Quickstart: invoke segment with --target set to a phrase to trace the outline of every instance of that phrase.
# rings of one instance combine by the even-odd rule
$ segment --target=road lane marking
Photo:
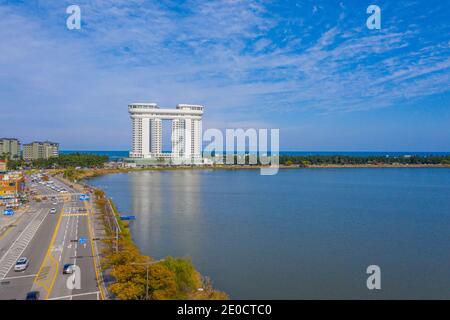
[[[50,295],[52,290],[58,274],[59,270],[59,265],[58,263],[53,256],[50,256],[50,257],[56,264],[56,271],[53,278],[47,294],[46,299],[48,299]]]
[[[46,214],[41,221],[34,225],[35,220],[42,215],[42,209],[31,221],[20,234],[12,244],[7,251],[0,260],[0,280],[6,277],[17,260],[21,256],[28,246],[31,241],[34,237],[37,231],[45,220],[47,216]],[[13,250],[13,247],[16,245],[18,246]],[[8,259],[8,254],[12,255]]]
[[[44,259],[36,277],[34,281],[34,284],[44,287],[47,291],[47,294],[46,299],[48,299],[58,271],[58,264],[51,254],[51,250],[56,239],[57,234],[62,220],[64,209],[64,207],[63,207],[52,237],[51,241],[49,245]],[[56,271],[53,279],[50,286],[48,287],[42,283],[41,282],[42,278],[46,279],[48,272],[45,275],[45,277],[41,277],[41,273],[44,268],[48,263],[48,259],[53,259],[56,264]]]
[[[103,295],[102,287],[100,282],[99,275],[97,268],[96,257],[94,249],[93,241],[92,240],[90,241],[92,253],[92,258],[94,266],[95,273],[96,275],[97,285],[101,296],[101,300],[105,300],[104,293]],[[93,233],[91,229],[90,220],[90,214],[92,214],[91,210],[89,210],[86,203],[84,203],[84,205],[88,211],[87,221],[89,234],[90,239],[93,239]]]
[[[6,236],[13,228],[18,226],[18,224],[24,216],[28,211],[27,209],[27,211],[22,213],[22,215],[13,223],[14,224],[10,226],[0,237],[0,242],[5,236],[6,238]]]
[[[68,220],[67,218],[67,222],[65,228],[63,239],[61,246],[62,247],[59,258],[59,262],[61,262],[63,252],[64,248],[65,241],[67,234],[69,223],[71,219],[70,220],[70,216]]]
[[[6,238],[6,236],[14,227],[15,226],[11,226],[2,234],[4,235],[0,236],[0,240],[2,240],[5,236]]]
[[[74,265],[76,265],[77,257],[78,242],[75,243],[74,258],[75,256],[74,261]],[[75,238],[76,239],[78,239],[78,226],[79,218],[77,217],[76,221]]]
[[[9,280],[22,278],[33,277],[37,275],[38,274],[31,274],[29,275],[17,276],[13,277],[9,277],[2,279],[5,280]]]
[[[98,296],[99,292],[100,291],[95,291],[93,292],[83,293],[71,295],[57,297],[48,299],[49,300],[57,300],[70,298],[83,296],[90,295],[94,295],[94,294]]]

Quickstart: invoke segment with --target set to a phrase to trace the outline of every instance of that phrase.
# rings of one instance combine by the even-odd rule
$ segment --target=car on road
[[[14,268],[15,271],[25,271],[27,268],[29,264],[29,262],[27,258],[26,257],[22,257],[17,260],[15,265]]]
[[[40,292],[38,291],[30,291],[32,292],[28,292],[26,296],[26,300],[39,300],[40,294]]]
[[[51,208],[49,212],[51,214],[56,214],[56,208]]]
[[[63,268],[63,274],[73,274],[74,272],[74,264],[65,264]]]

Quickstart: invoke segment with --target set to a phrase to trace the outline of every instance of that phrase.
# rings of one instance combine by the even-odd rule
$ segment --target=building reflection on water
[[[155,171],[136,172],[130,173],[129,186],[131,197],[132,213],[137,216],[137,220],[133,222],[131,228],[136,241],[145,245],[149,250],[144,250],[152,256],[152,252],[160,252],[157,248],[166,247],[169,243],[171,248],[178,248],[178,252],[166,252],[165,255],[171,255],[192,256],[201,249],[201,245],[196,240],[200,238],[194,235],[200,231],[202,210],[200,204],[202,174],[189,170],[167,171]],[[181,236],[189,232],[194,236],[188,237]]]

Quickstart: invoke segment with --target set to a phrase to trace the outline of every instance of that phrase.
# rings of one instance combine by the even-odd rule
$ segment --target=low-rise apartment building
[[[6,155],[8,155],[8,158],[12,160],[20,159],[20,150],[21,150],[20,146],[20,142],[18,139],[12,138],[0,138],[0,158],[2,158]]]
[[[31,143],[23,145],[23,159],[28,160],[47,159],[53,157],[59,157],[59,144],[54,142],[46,141],[42,142],[36,141]]]

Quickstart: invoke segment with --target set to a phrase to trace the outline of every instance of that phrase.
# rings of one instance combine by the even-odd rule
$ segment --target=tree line
[[[71,154],[62,154],[57,157],[52,157],[48,159],[24,160],[12,160],[8,162],[8,170],[16,170],[22,168],[47,169],[50,168],[58,168],[81,167],[91,168],[96,167],[102,167],[104,163],[108,161],[108,156],[104,155],[88,154],[75,153]]]
[[[318,165],[391,165],[396,164],[407,165],[417,165],[421,164],[436,165],[450,165],[450,155],[442,156],[431,155],[425,156],[419,156],[415,155],[409,156],[356,156],[334,155],[279,155],[279,163],[282,165],[297,165],[301,166]],[[232,159],[229,164],[254,165],[258,165],[263,164],[260,158],[256,157],[256,154],[251,155],[247,154],[243,154],[239,155],[228,155]],[[266,164],[271,159],[265,159]],[[225,163],[225,158],[223,160]]]
[[[415,165],[421,164],[436,165],[450,165],[450,155],[446,156],[401,156],[397,157],[389,156],[369,156],[365,157],[345,156],[341,156],[337,155],[333,156],[297,156],[281,155],[279,159],[280,163],[284,165],[293,165],[293,164],[306,166],[311,165],[362,165],[371,164],[376,165],[387,164],[394,165],[392,164]]]

